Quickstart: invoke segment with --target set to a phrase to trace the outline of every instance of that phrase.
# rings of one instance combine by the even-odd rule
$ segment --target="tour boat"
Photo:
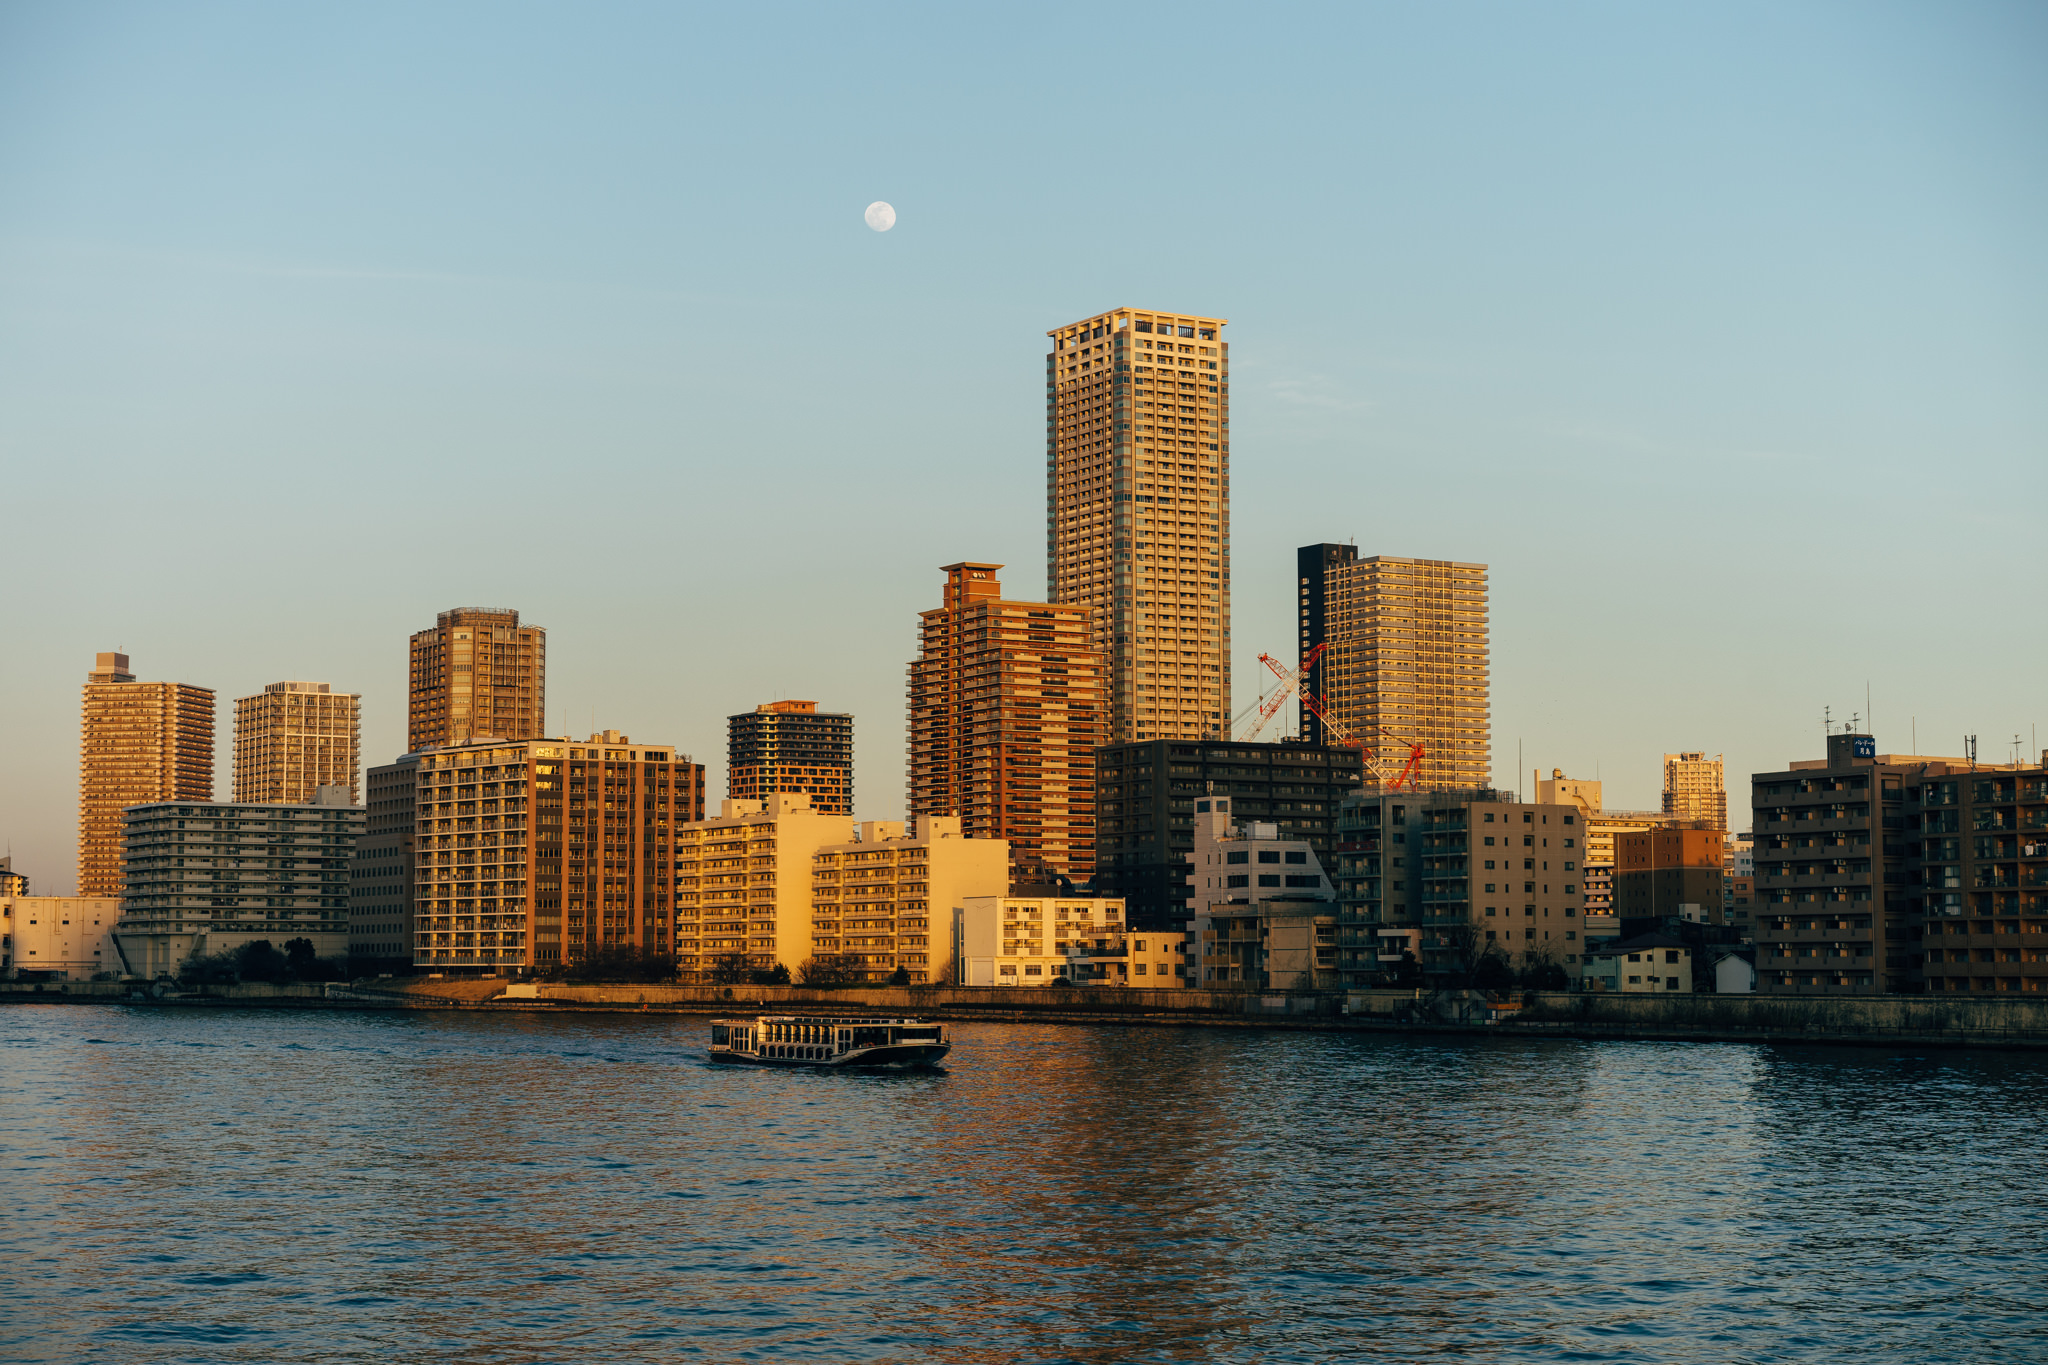
[[[934,1065],[951,1051],[941,1024],[906,1018],[831,1018],[765,1015],[746,1020],[715,1020],[712,1025],[709,1055],[713,1062],[799,1067],[920,1067]]]

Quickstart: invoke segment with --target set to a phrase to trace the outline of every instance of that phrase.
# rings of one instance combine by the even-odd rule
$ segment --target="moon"
[[[884,201],[876,201],[866,208],[864,215],[867,225],[876,232],[887,232],[895,225],[897,217],[896,212],[892,205]]]

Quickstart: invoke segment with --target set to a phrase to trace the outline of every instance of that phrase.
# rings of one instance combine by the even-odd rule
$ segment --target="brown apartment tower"
[[[290,681],[267,684],[261,693],[236,699],[233,738],[233,800],[237,803],[304,803],[322,786],[347,787],[351,805],[360,804],[359,771],[360,695],[333,692],[327,683]]]
[[[1297,555],[1300,659],[1305,663],[1319,644],[1325,648],[1310,672],[1310,687],[1351,742],[1364,741],[1368,783],[1392,780],[1404,772],[1413,743],[1424,747],[1417,780],[1424,790],[1483,789],[1491,784],[1487,565],[1389,556],[1358,557],[1355,545],[1323,544],[1300,548]],[[1312,713],[1302,716],[1302,738],[1313,745],[1344,740]]]
[[[213,790],[215,692],[186,684],[136,681],[125,653],[100,653],[83,690],[77,896],[118,898],[123,892],[123,808],[166,800],[211,801]]]
[[[1054,602],[1090,609],[1091,643],[1107,662],[1109,742],[1227,737],[1231,725],[1228,346],[1219,337],[1226,320],[1122,307],[1055,329],[1047,363],[1048,594]]]
[[[461,608],[439,613],[435,628],[411,635],[408,752],[490,738],[521,740],[541,736],[545,719],[545,628],[521,624],[516,610],[492,608]]]
[[[1063,875],[1080,882],[1092,875],[1095,854],[1094,748],[1106,742],[1103,653],[1090,645],[1090,612],[1085,606],[1002,600],[997,564],[963,562],[945,566],[944,606],[922,613],[920,656],[909,665],[910,761],[908,805],[913,816],[959,816],[965,837],[1010,840],[1012,868],[1026,875]]]
[[[819,713],[813,700],[783,700],[758,706],[751,712],[729,716],[728,793],[732,800],[766,800],[772,793],[808,793],[813,809],[825,815],[852,815],[853,716],[848,713]]]

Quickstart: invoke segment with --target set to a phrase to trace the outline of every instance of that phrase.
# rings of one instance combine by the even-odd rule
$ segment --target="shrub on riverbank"
[[[281,953],[267,940],[254,940],[222,953],[191,956],[179,965],[179,980],[194,984],[230,984],[238,982],[285,984],[347,980],[345,958],[320,958],[310,939],[298,938],[287,941]]]
[[[553,964],[535,974],[542,980],[599,984],[646,984],[671,982],[676,978],[677,962],[673,953],[639,949],[631,945],[614,945],[578,955],[563,963]]]

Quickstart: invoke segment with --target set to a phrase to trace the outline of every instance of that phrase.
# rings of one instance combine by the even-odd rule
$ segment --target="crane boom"
[[[1299,695],[1303,704],[1340,743],[1358,747],[1364,768],[1384,787],[1398,791],[1405,783],[1411,791],[1419,791],[1420,766],[1426,754],[1425,745],[1404,739],[1383,727],[1376,727],[1379,734],[1409,748],[1407,762],[1399,773],[1389,782],[1385,770],[1368,747],[1367,738],[1353,736],[1346,727],[1331,714],[1309,687],[1308,673],[1326,648],[1326,642],[1318,642],[1300,667]]]
[[[1318,642],[1295,668],[1290,668],[1265,652],[1257,657],[1277,678],[1281,685],[1257,707],[1257,718],[1245,738],[1253,741],[1289,700],[1298,699],[1304,708],[1316,717],[1339,744],[1358,748],[1363,766],[1380,786],[1398,791],[1405,785],[1412,791],[1419,791],[1420,769],[1427,750],[1423,744],[1406,740],[1384,727],[1375,727],[1377,733],[1409,749],[1405,766],[1390,780],[1376,756],[1376,746],[1369,746],[1367,738],[1354,736],[1325,706],[1310,687],[1310,672],[1326,650],[1328,642]]]

